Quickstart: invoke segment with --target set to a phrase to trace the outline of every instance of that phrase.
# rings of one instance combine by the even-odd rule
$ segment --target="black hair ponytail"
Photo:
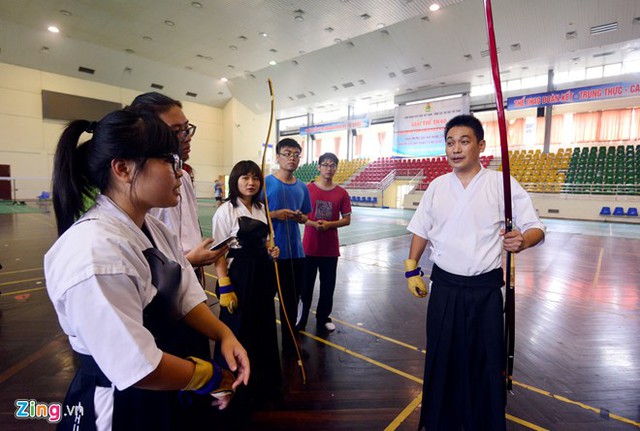
[[[88,155],[91,145],[91,140],[78,147],[78,142],[82,133],[88,129],[92,123],[85,120],[75,120],[66,127],[59,140],[54,159],[52,193],[52,198],[57,225],[58,235],[62,235],[84,211],[84,196],[89,197],[94,189],[87,179],[86,168],[88,164]]]

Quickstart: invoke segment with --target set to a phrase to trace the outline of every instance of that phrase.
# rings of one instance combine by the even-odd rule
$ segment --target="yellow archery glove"
[[[406,269],[405,276],[407,279],[409,289],[413,295],[419,298],[423,298],[428,295],[428,291],[422,278],[421,278],[424,274],[421,270],[421,268],[417,266],[417,261],[413,259],[406,259],[404,261],[405,271]]]
[[[195,370],[190,382],[183,390],[188,390],[193,391],[201,395],[210,394],[215,397],[225,396],[234,392],[232,385],[235,381],[235,377],[231,371],[224,369],[214,362],[210,360],[204,360],[191,356],[186,359],[195,364]]]
[[[232,314],[238,305],[238,299],[234,290],[233,286],[229,277],[221,277],[218,281],[219,284],[220,306],[227,308],[228,312]]]

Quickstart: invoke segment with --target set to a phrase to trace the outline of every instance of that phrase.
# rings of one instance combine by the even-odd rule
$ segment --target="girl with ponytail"
[[[76,415],[65,415],[57,428],[62,430],[141,429],[167,430],[182,429],[191,405],[200,398],[221,408],[225,408],[235,388],[249,381],[249,362],[245,351],[228,327],[219,321],[204,302],[206,297],[182,251],[178,240],[165,225],[148,213],[149,208],[175,206],[178,202],[182,169],[178,141],[174,133],[157,117],[123,110],[110,113],[98,122],[79,120],[70,123],[60,138],[54,158],[53,199],[59,238],[45,256],[45,273],[47,288],[62,328],[82,361],[65,399],[65,411],[75,411]],[[222,368],[208,358],[180,357],[172,354],[176,344],[175,327],[184,323],[219,343],[230,371]],[[95,204],[88,208],[86,203],[97,193]],[[90,133],[89,140],[79,143],[84,133]]]

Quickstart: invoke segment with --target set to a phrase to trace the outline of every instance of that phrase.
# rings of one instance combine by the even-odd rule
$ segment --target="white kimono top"
[[[182,172],[180,193],[181,197],[178,205],[174,207],[160,208],[153,208],[148,212],[162,221],[170,228],[170,230],[178,235],[184,254],[188,253],[196,246],[202,242],[202,236],[198,218],[198,210],[195,190],[189,174],[185,171]]]
[[[455,173],[446,174],[435,179],[425,192],[418,207],[407,228],[410,232],[430,242],[430,260],[447,272],[464,276],[472,276],[486,273],[500,267],[502,262],[503,238],[498,235],[505,224],[502,173],[482,168],[465,189]],[[532,228],[539,228],[544,232],[545,228],[539,219],[529,196],[514,178],[511,178],[513,228],[523,232]]]
[[[234,208],[230,202],[226,202],[217,209],[212,218],[212,236],[219,240],[223,240],[231,236],[236,236],[239,229],[239,224],[238,219],[243,216],[255,219],[267,224],[266,212],[264,206],[260,209],[253,206],[250,212],[238,198],[237,204],[238,206]]]
[[[82,354],[91,355],[105,375],[120,390],[126,389],[153,371],[159,363],[163,354],[155,343],[153,335],[143,326],[143,309],[151,302],[158,290],[151,284],[150,268],[142,252],[154,246],[147,237],[121,209],[105,196],[99,195],[94,206],[60,237],[46,254],[44,261],[47,290],[58,316],[62,329],[68,335],[72,349]],[[200,303],[206,300],[206,296],[199,284],[192,268],[183,256],[177,237],[161,222],[147,213],[145,224],[159,250],[168,258],[182,266],[182,281],[179,287],[177,309],[182,317]]]
[[[238,206],[234,208],[232,204],[228,201],[223,204],[217,209],[212,218],[212,237],[217,240],[222,241],[231,236],[237,236],[239,229],[239,224],[238,219],[241,217],[248,217],[262,222],[268,224],[264,204],[260,210],[253,205],[250,212],[238,198],[237,202]],[[232,258],[227,257],[228,267],[232,263]]]

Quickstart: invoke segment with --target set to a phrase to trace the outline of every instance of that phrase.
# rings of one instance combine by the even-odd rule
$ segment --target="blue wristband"
[[[234,288],[232,284],[230,284],[226,286],[219,286],[219,293],[221,294],[225,294],[230,293],[234,291]]]
[[[405,272],[405,277],[408,278],[415,276],[424,276],[424,274],[421,270],[421,267],[418,267],[414,270]]]
[[[223,374],[223,370],[219,365],[212,361],[210,361],[213,366],[213,374],[211,378],[205,385],[200,388],[192,391],[201,395],[205,395],[210,393],[219,388],[222,382]]]

